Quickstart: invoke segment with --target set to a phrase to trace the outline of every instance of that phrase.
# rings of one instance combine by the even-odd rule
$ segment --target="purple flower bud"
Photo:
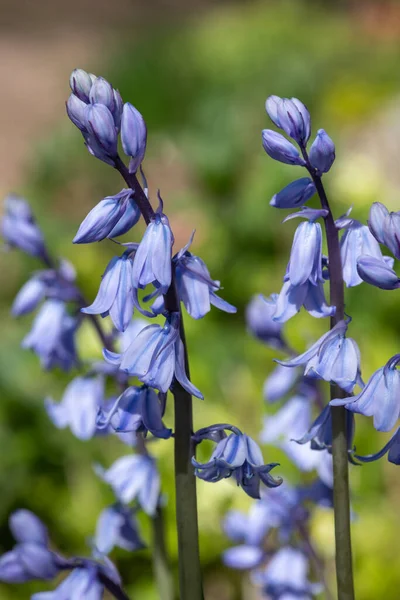
[[[396,367],[400,359],[400,355],[396,355],[389,360],[385,366],[379,369],[373,374],[368,382],[359,394],[349,398],[332,400],[331,405],[336,406],[341,405],[345,405],[348,410],[368,416],[373,416],[374,427],[379,431],[390,431],[394,426],[400,415],[400,373]]]
[[[147,139],[147,131],[145,122],[140,112],[130,103],[125,103],[123,108],[121,124],[121,136],[122,144],[125,154],[131,158],[129,169],[131,173],[135,173],[143,160],[145,155]]]
[[[383,235],[385,244],[397,259],[400,259],[400,212],[391,212],[385,220],[384,225],[384,231]]]
[[[357,271],[362,280],[381,289],[388,290],[393,290],[400,287],[400,280],[394,270],[387,265],[385,261],[369,256],[362,255],[357,260]]]
[[[265,105],[266,111],[268,115],[272,121],[277,127],[281,127],[278,115],[278,106],[281,99],[278,95],[272,95],[267,98]]]
[[[284,130],[286,134],[302,145],[306,144],[310,136],[310,115],[304,104],[297,99],[290,99],[282,98],[277,105],[277,115],[279,123],[278,126]]]
[[[114,110],[112,114],[113,114],[115,125],[118,132],[120,131],[123,108],[123,101],[121,95],[118,90],[113,89],[114,101]]]
[[[317,170],[319,174],[325,173],[329,171],[335,159],[335,147],[333,142],[324,129],[319,129],[316,137],[309,151],[309,159],[312,166]]]
[[[256,338],[274,348],[284,348],[286,344],[282,336],[282,325],[273,320],[273,316],[276,310],[276,305],[277,295],[273,293],[269,299],[259,294],[253,296],[246,308],[245,316],[248,331]]]
[[[348,288],[359,285],[363,281],[358,272],[357,263],[358,259],[362,256],[370,256],[383,262],[382,253],[378,243],[367,227],[353,219],[340,240],[340,247],[343,270],[343,278]]]
[[[106,162],[113,164],[113,160],[117,155],[117,133],[113,117],[109,109],[102,104],[93,104],[87,106],[85,110],[86,124],[87,131],[89,131],[88,146],[95,157]]]
[[[301,223],[296,230],[291,251],[288,269],[288,279],[293,286],[298,286],[304,284],[308,281],[314,286],[323,281],[322,272],[322,232],[320,224],[306,221]]]
[[[25,283],[18,293],[13,303],[11,311],[13,316],[20,316],[28,313],[35,309],[44,297],[46,292],[46,286],[40,277],[34,277]]]
[[[100,241],[108,237],[116,237],[125,233],[131,229],[138,221],[141,214],[133,198],[133,191],[130,189],[124,189],[116,195],[107,197],[98,203],[89,213],[81,224],[77,233],[73,240],[74,243],[90,243],[96,241]]]
[[[119,547],[131,552],[145,547],[138,530],[138,524],[132,510],[119,504],[109,507],[103,510],[98,519],[96,529],[96,535],[94,541],[96,549],[102,554],[108,555],[115,547]]]
[[[47,398],[45,402],[45,407],[49,417],[55,426],[61,430],[69,426],[73,434],[80,440],[87,440],[93,437],[96,431],[96,419],[99,407],[102,404],[104,396],[104,380],[100,377],[77,377],[70,382],[65,391],[61,403],[55,404],[51,398]]]
[[[239,432],[235,432],[222,440],[217,445],[208,463],[199,463],[193,456],[192,463],[195,468],[195,475],[201,479],[214,483],[222,479],[233,475],[237,482],[250,497],[256,498],[260,498],[260,485],[261,481],[268,487],[277,487],[282,483],[282,479],[274,479],[269,473],[278,463],[273,463],[264,465],[262,454],[260,449],[254,440],[248,436]]]
[[[46,526],[43,523],[35,514],[28,510],[24,509],[19,509],[12,513],[9,519],[9,526],[15,540],[19,543],[24,543],[29,542],[45,546],[48,544],[48,534]]]
[[[90,90],[89,96],[89,100],[91,104],[102,104],[107,107],[113,115],[115,108],[115,101],[114,92],[112,87],[109,82],[102,77],[97,77],[93,83]]]
[[[370,209],[369,216],[368,225],[371,232],[379,243],[385,244],[384,229],[385,223],[389,215],[389,211],[382,203],[376,202],[372,204]]]
[[[266,129],[262,131],[262,138],[264,150],[272,158],[286,164],[304,166],[305,162],[301,157],[296,147],[283,136],[280,134],[272,130]]]
[[[132,251],[128,250],[120,257],[114,257],[108,265],[103,275],[97,296],[93,303],[89,306],[81,309],[82,312],[88,314],[101,314],[102,317],[110,316],[116,328],[122,332],[126,330],[132,318],[134,307],[134,301],[132,281],[133,267],[133,262],[131,257]]]
[[[68,99],[66,103],[66,108],[68,116],[75,126],[84,133],[87,133],[86,110],[87,104],[81,100],[73,94],[71,94]]]
[[[35,319],[31,330],[23,340],[21,344],[23,348],[31,349],[39,356],[43,369],[49,369],[59,365],[65,371],[70,370],[77,362],[75,343],[75,335],[78,325],[77,319],[69,315],[66,310],[65,304],[59,300],[52,299],[46,301],[42,306]]]
[[[90,102],[89,98],[90,92],[93,82],[91,76],[87,72],[82,69],[74,69],[70,76],[70,86],[72,91],[75,96],[86,104]]]
[[[270,205],[277,208],[284,209],[296,208],[306,203],[315,193],[315,187],[311,179],[306,177],[297,180],[291,183],[281,190],[281,191],[274,195],[270,202]]]
[[[137,499],[142,509],[151,516],[155,514],[159,500],[160,490],[160,479],[154,459],[147,455],[127,455],[117,459],[111,467],[105,471],[99,466],[96,470],[98,475],[113,488],[115,495],[123,504],[127,504],[136,499]]]
[[[28,203],[23,199],[13,194],[9,194],[5,199],[4,204],[5,211],[0,223],[0,227],[1,233],[7,245],[11,247],[16,247],[32,256],[43,258],[47,256],[43,236],[35,221]]]

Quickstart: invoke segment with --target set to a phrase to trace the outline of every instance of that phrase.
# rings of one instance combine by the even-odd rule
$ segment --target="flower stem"
[[[176,517],[177,523],[180,600],[203,600],[202,582],[199,552],[196,483],[191,460],[195,453],[192,438],[193,431],[192,396],[175,380],[173,386],[175,425],[174,440],[175,444],[174,449],[176,501]],[[135,193],[134,199],[138,206],[147,225],[155,214],[151,205],[137,179],[135,174],[131,174],[119,156],[116,161],[116,167],[128,185]],[[174,270],[172,268],[172,281],[170,287],[164,297],[164,302],[167,312],[180,312],[180,334],[184,350],[186,372],[189,378],[189,370],[187,348],[179,299],[176,291]]]
[[[332,447],[334,491],[333,489],[336,552],[335,556],[338,600],[354,600],[354,588],[352,562],[351,533],[350,524],[350,500],[348,462],[348,448],[346,434],[346,408],[342,407],[331,407],[333,440]],[[338,233],[321,178],[310,164],[307,153],[303,147],[302,152],[306,163],[306,167],[312,178],[319,196],[322,208],[327,209],[329,214],[324,219],[327,240],[330,282],[330,304],[336,306],[336,313],[331,319],[331,328],[338,322],[344,318],[344,285]],[[337,386],[331,386],[331,399],[345,397],[345,392]]]

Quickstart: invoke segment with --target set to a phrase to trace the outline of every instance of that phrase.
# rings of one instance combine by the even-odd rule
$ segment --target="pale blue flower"
[[[275,311],[273,316],[273,320],[278,323],[284,323],[300,311],[302,305],[313,317],[320,318],[330,317],[334,315],[336,311],[336,307],[327,305],[326,301],[322,281],[315,285],[308,281],[303,284],[297,286],[292,284],[286,276],[282,289],[277,298]]]
[[[269,156],[274,159],[287,164],[303,166],[305,165],[305,161],[301,157],[297,148],[282,135],[272,130],[264,129],[262,132],[262,141],[264,149]]]
[[[368,227],[355,220],[351,220],[344,233],[340,241],[340,247],[343,270],[343,278],[348,288],[359,285],[363,281],[358,272],[357,267],[357,261],[362,256],[370,256],[379,260],[383,261],[383,257],[378,243],[369,230]]]
[[[304,221],[297,228],[295,234],[291,251],[287,274],[288,279],[293,286],[299,286],[309,282],[314,286],[323,281],[322,272],[322,232],[320,224],[310,221]]]
[[[290,369],[278,364],[264,382],[263,391],[264,398],[268,403],[273,403],[279,400],[289,393],[295,382],[298,377],[298,371],[295,369]]]
[[[44,259],[47,255],[43,235],[36,223],[32,212],[29,205],[24,199],[13,194],[9,194],[4,201],[4,213],[0,222],[0,231],[8,247],[16,247],[30,255]]]
[[[271,206],[282,209],[288,209],[300,207],[308,201],[316,192],[315,186],[310,178],[305,177],[294,181],[281,190],[281,191],[274,195],[270,202]]]
[[[282,325],[274,320],[273,317],[276,310],[277,294],[272,294],[268,299],[260,294],[255,294],[246,307],[245,316],[248,331],[255,337],[273,348],[282,349],[286,347],[286,343],[283,338],[282,331]]]
[[[385,236],[384,231],[385,227],[385,223],[389,215],[389,211],[384,204],[376,202],[372,204],[370,209],[368,222],[368,226],[371,232],[379,243],[385,244]]]
[[[400,279],[388,262],[388,257],[384,257],[384,261],[370,256],[360,256],[357,260],[357,271],[362,280],[381,289],[388,290],[393,290],[400,287]]]
[[[335,159],[335,146],[332,140],[324,129],[319,129],[316,137],[309,151],[309,159],[311,164],[316,170],[319,176],[329,171]]]
[[[284,130],[286,134],[293,138],[301,145],[306,145],[311,133],[311,121],[309,112],[305,105],[296,98],[288,99],[272,95],[266,100],[266,109],[267,113],[276,126]]]
[[[143,548],[144,544],[140,536],[138,528],[138,524],[133,510],[120,504],[116,504],[104,509],[101,513],[97,522],[94,543],[97,551],[106,555],[110,553],[116,546],[131,552]]]
[[[125,103],[123,109],[121,125],[121,136],[122,144],[125,154],[131,158],[129,168],[130,173],[136,173],[136,172],[144,158],[147,140],[147,131],[145,122],[139,111],[130,103]]]

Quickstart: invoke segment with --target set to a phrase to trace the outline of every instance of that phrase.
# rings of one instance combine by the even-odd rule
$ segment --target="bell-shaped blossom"
[[[340,241],[341,258],[343,270],[343,278],[348,288],[359,285],[363,281],[358,272],[357,267],[357,261],[362,256],[370,256],[379,260],[383,261],[383,257],[378,243],[369,230],[368,227],[355,220],[351,220],[347,228]]]
[[[147,285],[152,284],[158,289],[161,294],[165,293],[168,289],[171,283],[171,251],[174,240],[168,219],[164,214],[157,212],[154,217],[147,226],[145,233],[137,249],[134,261],[132,276],[132,283],[135,290],[144,289]]]
[[[138,524],[136,518],[132,509],[123,506],[119,504],[115,505],[105,508],[100,515],[97,522],[94,544],[98,552],[105,555],[109,554],[116,546],[131,552],[145,547],[139,533]]]
[[[38,356],[44,369],[48,369],[58,366],[67,372],[70,369],[76,364],[77,360],[75,344],[75,335],[78,325],[77,319],[69,315],[64,302],[54,299],[48,299],[41,307],[35,319],[31,330],[22,341],[22,347],[33,350]]]
[[[357,260],[357,271],[362,280],[376,287],[386,290],[393,290],[400,287],[400,279],[388,262],[386,257],[382,260],[369,256],[360,256]]]
[[[303,445],[311,442],[311,450],[327,450],[331,451],[333,438],[331,409],[329,405],[327,405],[313,422],[304,435],[293,438],[298,444]],[[346,410],[346,434],[347,444],[349,452],[352,452],[355,429],[354,415],[350,412]],[[320,453],[313,453],[317,455]]]
[[[309,568],[308,560],[303,552],[295,547],[287,546],[278,550],[269,562],[263,571],[257,571],[253,578],[254,582],[263,588],[265,595],[272,600],[312,600],[313,595],[321,591],[321,585],[309,582],[307,575]]]
[[[103,275],[97,296],[93,303],[89,306],[81,309],[81,311],[87,314],[100,314],[103,318],[109,315],[117,330],[122,332],[125,331],[131,321],[134,309],[134,299],[132,277],[134,261],[132,259],[132,250],[128,249],[121,257],[114,257],[108,265]]]
[[[301,157],[297,148],[282,135],[272,130],[264,129],[262,132],[262,141],[265,152],[272,158],[283,163],[287,164],[303,166],[305,165],[305,160]]]
[[[298,376],[298,371],[295,369],[288,369],[281,365],[277,365],[270,375],[267,378],[264,383],[263,390],[264,399],[269,403],[273,403],[284,397],[293,387]]]
[[[56,404],[51,398],[47,398],[45,402],[45,407],[49,417],[55,426],[60,429],[70,427],[71,431],[78,439],[85,440],[91,439],[96,432],[96,419],[99,407],[102,403],[104,398],[104,382],[101,376],[95,377],[77,377],[70,382],[65,391],[61,403]]]
[[[363,385],[360,374],[360,355],[358,347],[355,341],[351,338],[346,338],[347,324],[345,321],[339,321],[334,328],[325,334],[303,354],[285,361],[277,360],[278,363],[288,367],[296,367],[305,365],[305,369],[304,374],[310,377],[327,381],[338,385],[347,392],[351,392],[356,384]]]
[[[287,274],[288,279],[293,286],[299,286],[308,282],[315,286],[319,283],[323,282],[322,271],[322,232],[320,224],[310,221],[304,221],[297,228],[295,234],[291,251]]]
[[[141,330],[127,349],[121,354],[114,353],[104,349],[103,354],[107,362],[117,366],[123,371],[132,376],[136,376],[142,382],[163,392],[167,392],[174,378],[191,394],[203,399],[201,392],[189,381],[186,375],[183,346],[179,332],[179,326],[180,318],[179,313],[170,313],[163,327],[159,325],[150,325]]]
[[[147,139],[147,130],[145,122],[140,112],[130,103],[125,103],[123,109],[121,124],[121,137],[123,149],[126,155],[130,157],[129,171],[132,173],[136,173],[145,155]]]
[[[210,310],[212,304],[227,313],[236,313],[236,308],[221,298],[215,293],[221,289],[220,281],[212,280],[206,265],[202,259],[192,254],[188,249],[192,241],[193,235],[188,244],[181,249],[175,256],[173,260],[175,266],[176,282],[179,298],[183,303],[189,315],[195,319],[199,319],[205,316]]]
[[[335,159],[335,146],[332,140],[324,129],[319,129],[316,137],[309,151],[309,159],[312,166],[316,169],[318,174],[320,175],[329,171]]]
[[[267,113],[276,126],[284,130],[286,134],[302,145],[306,145],[311,133],[311,121],[309,112],[305,105],[296,98],[288,99],[272,95],[266,100],[266,109]]]
[[[283,338],[282,331],[282,325],[274,320],[273,317],[276,310],[277,294],[272,294],[268,299],[260,294],[256,294],[252,298],[246,308],[245,315],[247,328],[250,333],[259,340],[276,349],[284,349],[287,345]]]
[[[282,209],[288,209],[297,208],[305,204],[316,192],[315,186],[310,178],[305,177],[294,181],[281,190],[281,191],[274,195],[270,202],[271,206]]]
[[[374,427],[379,431],[390,431],[394,426],[400,414],[400,373],[396,367],[400,361],[400,355],[396,355],[388,361],[386,365],[375,372],[360,393],[352,397],[341,399],[335,399],[330,402],[332,406],[344,405],[350,411],[373,417]]]
[[[296,466],[303,471],[309,471],[317,467],[319,459],[315,452],[311,451],[310,447],[304,446],[299,446],[294,442],[307,431],[311,422],[311,405],[307,397],[296,395],[286,402],[282,408],[275,414],[267,416],[264,420],[264,426],[260,436],[260,441],[264,444],[271,444],[282,449]]]
[[[97,421],[98,427],[106,427],[109,425],[117,432],[143,432],[146,436],[148,432],[152,433],[155,437],[167,439],[171,436],[172,430],[165,427],[162,421],[162,406],[159,398],[155,391],[147,386],[130,387],[121,394],[108,412],[100,410]]]
[[[5,199],[4,204],[4,213],[0,221],[0,230],[5,242],[7,246],[18,248],[28,254],[42,259],[47,256],[43,235],[41,231],[36,223],[29,205],[25,200],[13,194],[9,194]]]
[[[141,213],[137,205],[134,200],[134,194],[132,190],[128,189],[124,189],[114,196],[109,196],[102,200],[93,208],[82,222],[76,235],[73,240],[74,243],[89,243],[102,240],[106,238],[112,238],[120,236],[127,232],[138,222]]]
[[[278,323],[284,323],[300,311],[302,305],[314,318],[332,317],[336,311],[336,306],[329,306],[326,301],[322,281],[315,285],[307,280],[304,284],[298,285],[293,285],[286,276],[283,286],[277,298],[275,311],[273,315],[273,320]]]
[[[365,463],[370,462],[377,460],[387,454],[388,456],[388,461],[396,465],[400,465],[400,428],[398,428],[390,439],[381,450],[374,454],[363,456],[357,455],[359,454],[354,454],[354,457],[358,460]]]
[[[111,486],[116,496],[121,503],[127,504],[136,499],[144,511],[151,516],[155,514],[159,500],[160,490],[160,479],[154,459],[148,455],[127,455],[117,459],[109,469],[105,470],[98,466],[96,468],[97,474],[107,483]]]
[[[48,548],[48,536],[47,529],[38,517],[29,510],[22,509],[16,511],[10,516],[9,523],[11,531],[17,543],[11,551],[7,552],[0,557],[0,580],[9,583],[22,583],[36,579],[53,579],[59,572],[64,563],[63,559],[57,555]]]
[[[206,481],[213,482],[221,481],[221,479],[233,476],[237,482],[249,496],[256,498],[260,498],[260,482],[264,483],[268,487],[276,487],[282,483],[282,479],[274,479],[269,473],[278,463],[265,464],[259,446],[249,436],[239,433],[232,433],[218,443],[210,459],[207,463],[200,463],[193,456],[192,463],[195,468],[195,473],[197,477]]]

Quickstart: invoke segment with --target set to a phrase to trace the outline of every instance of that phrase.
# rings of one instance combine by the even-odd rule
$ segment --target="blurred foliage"
[[[145,168],[153,197],[159,186],[179,245],[185,243],[194,227],[197,231],[193,249],[206,261],[213,276],[224,281],[223,297],[239,307],[236,317],[213,311],[200,323],[186,319],[193,381],[205,394],[205,402],[195,401],[195,420],[198,427],[214,422],[234,422],[256,437],[261,427],[263,379],[272,368],[273,353],[245,334],[244,307],[253,293],[279,291],[296,223],[280,224],[283,214],[269,207],[270,196],[297,176],[295,168],[272,162],[261,150],[260,129],[269,126],[262,103],[269,94],[300,97],[310,108],[315,130],[323,126],[336,141],[338,161],[325,180],[337,216],[354,203],[353,216],[365,221],[370,201],[385,200],[381,194],[390,191],[390,181],[379,164],[368,162],[368,150],[374,149],[384,126],[390,132],[391,123],[380,119],[399,94],[398,69],[400,49],[396,39],[370,35],[344,8],[330,8],[324,3],[282,2],[220,7],[199,19],[160,29],[146,29],[116,43],[95,65],[79,65],[107,77],[144,114],[150,134]],[[13,297],[37,263],[13,252],[2,259],[0,312],[3,342],[0,351],[1,427],[1,552],[12,545],[6,516],[17,507],[27,507],[38,513],[50,527],[55,546],[68,553],[85,553],[85,540],[93,533],[98,512],[113,499],[110,490],[96,479],[92,469],[94,461],[107,465],[128,449],[115,439],[78,442],[69,431],[55,431],[44,413],[42,400],[47,394],[59,399],[69,377],[58,372],[39,374],[38,360],[18,347],[32,320],[28,316],[14,323],[8,315]],[[79,281],[87,298],[95,297],[100,276],[116,249],[112,242],[75,247],[70,242],[81,220],[97,200],[122,188],[116,172],[88,156],[78,132],[68,122],[60,106],[60,125],[55,133],[44,136],[32,150],[32,168],[25,179],[23,191],[31,201],[53,251],[71,260],[77,267]],[[396,556],[399,529],[397,507],[400,491],[399,471],[385,461],[351,470],[354,507],[357,515],[353,525],[357,596],[366,600],[378,598],[397,599],[400,576]],[[361,347],[365,379],[399,349],[400,320],[396,308],[396,293],[383,292],[364,285],[347,291],[346,311],[355,318],[350,331]],[[221,567],[220,553],[228,544],[220,529],[221,515],[231,506],[246,508],[250,502],[229,481],[214,485],[198,482],[201,547],[207,598],[238,599],[239,576]],[[147,600],[156,598],[151,581],[151,553],[147,549],[132,556],[122,551],[114,554],[132,597]],[[152,445],[159,460],[168,502],[168,543],[176,569],[171,440]],[[327,324],[301,313],[285,327],[291,343],[299,350],[326,330]],[[321,510],[314,518],[314,532],[334,582],[332,515]],[[358,419],[357,450],[373,452],[385,442],[367,419]],[[267,461],[281,460],[280,472],[294,483],[299,475],[279,451],[268,446],[263,452]],[[41,584],[0,587],[1,599],[27,598],[31,592],[45,587]],[[101,354],[93,333],[88,325],[79,336],[85,359]],[[379,155],[389,159],[390,147],[380,146]],[[138,241],[142,231],[139,225],[132,235]],[[400,109],[391,117],[400,121]],[[151,534],[145,518],[142,526]]]

